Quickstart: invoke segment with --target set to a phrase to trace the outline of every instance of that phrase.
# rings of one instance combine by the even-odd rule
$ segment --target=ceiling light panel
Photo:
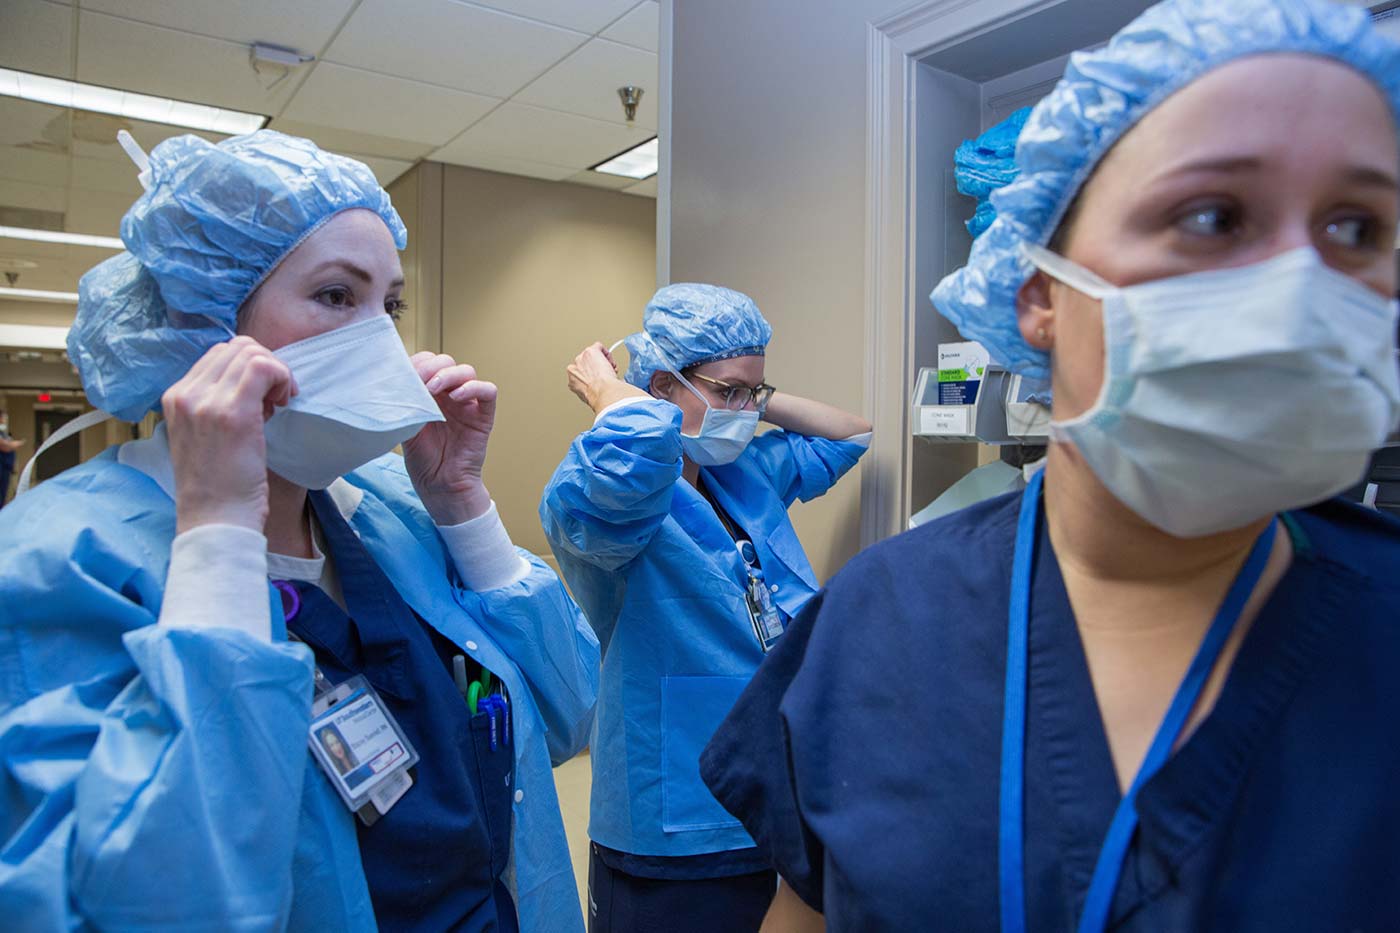
[[[0,299],[18,300],[77,304],[79,298],[78,293],[24,288],[0,287]]]
[[[30,229],[5,226],[0,226],[0,238],[5,238],[74,245],[124,250],[125,246],[121,238],[44,230]]]
[[[262,127],[267,120],[265,116],[142,94],[0,68],[0,95],[52,105],[114,115],[131,119],[233,135],[251,132]]]
[[[653,138],[594,167],[592,171],[638,179],[649,178],[657,173],[659,157],[659,137]]]

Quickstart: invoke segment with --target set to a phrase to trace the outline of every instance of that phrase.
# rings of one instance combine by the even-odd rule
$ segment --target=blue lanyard
[[[1043,483],[1043,471],[1032,477],[1021,502],[1012,572],[1003,721],[999,809],[999,888],[1002,933],[1023,933],[1026,928],[1024,888],[1024,769],[1030,593]],[[1138,772],[1116,810],[1099,855],[1079,925],[1079,933],[1101,933],[1105,928],[1126,853],[1137,825],[1135,801],[1140,789],[1164,764],[1265,567],[1277,529],[1276,519],[1260,535],[1210,626],[1175,695]]]

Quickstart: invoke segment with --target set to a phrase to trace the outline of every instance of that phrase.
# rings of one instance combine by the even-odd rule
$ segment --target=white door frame
[[[863,548],[902,530],[910,510],[911,431],[909,409],[914,380],[913,327],[916,311],[928,297],[915,294],[914,183],[910,156],[915,132],[914,69],[921,58],[1034,13],[1059,5],[1065,0],[926,0],[867,26],[867,178],[865,345],[865,411],[874,428],[872,448],[862,467],[861,510],[861,543]]]

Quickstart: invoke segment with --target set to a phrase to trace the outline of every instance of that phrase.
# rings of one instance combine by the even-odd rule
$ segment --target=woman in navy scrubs
[[[1104,49],[1077,57],[1019,137],[1017,179],[992,197],[998,220],[975,242],[969,263],[934,291],[936,307],[1015,370],[1053,377],[1055,422],[1045,467],[1026,490],[948,516],[861,554],[792,624],[706,750],[701,772],[719,800],[742,821],[783,878],[765,930],[1363,930],[1400,929],[1400,814],[1392,787],[1400,766],[1400,524],[1331,497],[1354,482],[1400,418],[1395,292],[1400,49],[1374,32],[1365,11],[1312,0],[1173,0],[1148,11]]]

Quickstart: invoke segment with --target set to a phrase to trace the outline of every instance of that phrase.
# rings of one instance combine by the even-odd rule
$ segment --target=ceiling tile
[[[419,0],[410,4],[395,0],[363,0],[326,54],[326,60],[495,97],[509,97],[587,39],[578,33],[450,0]]]
[[[77,77],[80,81],[210,105],[270,115],[278,113],[297,84],[287,79],[269,90],[272,76],[260,77],[250,67],[247,47],[95,13],[81,13]]]
[[[69,230],[102,235],[117,235],[122,217],[131,206],[133,199],[127,195],[107,192],[83,191],[80,196],[70,197],[66,219],[66,226]]]
[[[31,184],[62,187],[67,184],[69,169],[69,159],[65,154],[48,152],[15,146],[0,146],[0,178]]]
[[[432,159],[460,164],[474,164],[473,159],[490,156],[508,160],[527,159],[551,165],[571,167],[575,171],[587,168],[646,139],[652,132],[516,103],[507,103],[432,155]]]
[[[5,0],[0,5],[0,67],[72,79],[72,40],[73,12],[71,7],[39,0]]]
[[[658,198],[658,179],[654,176],[626,189],[626,193],[654,198]]]
[[[602,39],[593,39],[515,96],[517,101],[625,125],[625,114],[617,90],[625,85],[639,85],[644,91],[637,114],[636,126],[654,131],[658,124],[657,92],[658,55]]]
[[[625,16],[601,33],[602,37],[653,52],[659,51],[659,4],[653,0],[644,0]]]
[[[635,4],[637,0],[476,0],[479,4],[587,33],[591,35],[598,32],[623,15]]]
[[[530,160],[488,155],[477,155],[470,157],[470,161],[457,161],[451,158],[438,158],[435,153],[434,160],[467,167],[508,174],[518,175],[552,181],[561,181],[574,174],[576,170],[572,168],[551,165]]]
[[[99,191],[125,195],[132,202],[139,198],[143,190],[138,180],[136,171],[129,159],[125,164],[110,160],[75,157],[71,160],[72,170],[71,187],[85,191]]]
[[[269,123],[269,128],[292,135],[311,139],[321,146],[336,151],[354,152],[381,158],[415,161],[435,148],[432,144],[410,141],[372,134],[279,118]]]
[[[328,63],[319,63],[283,113],[287,119],[359,132],[368,131],[374,134],[440,146],[490,111],[499,101],[491,98]]]
[[[635,184],[635,179],[601,173],[585,170],[569,177],[565,180],[571,183],[614,190],[620,190]]]
[[[69,150],[71,111],[63,108],[10,98],[0,98],[0,145],[17,146],[38,151],[67,154]]]
[[[318,54],[330,40],[355,0],[238,0],[234,2],[172,2],[168,0],[82,0],[83,9],[111,14],[129,19],[244,44],[260,41],[296,49],[309,54]]]
[[[74,110],[72,151],[74,156],[105,161],[115,164],[135,178],[136,168],[117,141],[117,131],[124,127],[147,153],[161,142],[177,136],[194,135],[211,142],[219,142],[227,136],[163,124],[158,124]]]
[[[66,189],[61,186],[40,185],[0,179],[0,207],[15,207],[32,210],[63,212],[66,206]]]
[[[351,153],[341,153],[348,158],[354,159],[367,165],[375,175],[380,185],[386,187],[414,166],[415,162],[383,158],[374,156]]]

